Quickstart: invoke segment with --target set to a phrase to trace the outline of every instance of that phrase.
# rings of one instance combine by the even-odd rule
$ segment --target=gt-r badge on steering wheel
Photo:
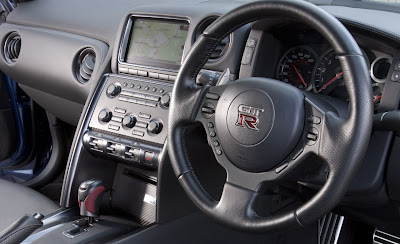
[[[248,106],[250,105],[244,105],[242,104],[238,106],[238,118],[236,124],[237,126],[250,128],[249,129],[258,131],[259,130],[256,126],[259,122],[259,114],[260,112],[264,112],[264,109]]]

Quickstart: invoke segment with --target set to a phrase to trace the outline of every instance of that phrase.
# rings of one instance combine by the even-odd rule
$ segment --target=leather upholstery
[[[57,204],[49,199],[43,195],[27,187],[14,183],[4,180],[0,180],[0,230],[3,230],[11,224],[26,214],[31,215],[38,212],[45,216],[51,213],[60,208]]]

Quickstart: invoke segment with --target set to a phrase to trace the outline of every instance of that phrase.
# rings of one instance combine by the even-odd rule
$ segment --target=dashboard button
[[[98,116],[98,119],[103,122],[109,122],[112,118],[112,112],[108,109],[104,109],[102,110],[101,110]]]
[[[123,101],[127,101],[130,99],[128,97],[120,96],[119,95],[118,100]]]
[[[159,78],[159,74],[158,73],[150,72],[149,73],[149,77],[152,78],[157,78],[158,79]]]
[[[399,71],[400,71],[400,59],[396,61],[395,65],[394,70]]]
[[[145,105],[151,107],[157,107],[157,103],[153,102],[145,102]]]
[[[121,123],[123,119],[122,117],[114,116],[113,116],[111,120],[115,122]]]
[[[128,68],[120,67],[119,68],[119,72],[122,73],[129,73],[129,69]]]
[[[113,110],[117,113],[125,114],[126,112],[126,110],[121,108],[117,108],[117,107]]]
[[[140,112],[139,115],[140,118],[149,119],[151,118],[151,115],[149,114],[144,113]]]
[[[107,127],[112,130],[119,131],[120,127],[121,126],[111,125],[111,124]]]
[[[138,75],[141,76],[148,76],[148,72],[146,71],[138,70]]]
[[[160,99],[160,97],[159,96],[147,95],[146,94],[145,98],[152,101],[158,102]]]
[[[138,70],[134,69],[129,69],[128,73],[129,71],[129,74],[136,75],[138,74]]]
[[[144,155],[144,160],[146,164],[151,164],[153,160],[154,156],[154,152],[150,152],[146,151]]]
[[[161,79],[168,80],[169,78],[169,76],[165,74],[159,74],[159,78]]]
[[[136,121],[136,117],[131,114],[126,115],[123,119],[122,122],[122,123],[125,127],[129,128],[133,128],[135,126],[137,119]]]
[[[392,75],[391,80],[396,82],[399,81],[400,81],[400,71],[393,71]]]
[[[107,92],[106,92],[110,97],[114,97],[118,95],[121,91],[121,86],[119,84],[115,83],[114,84],[110,84],[107,89]]]
[[[155,119],[151,121],[150,122],[147,129],[149,133],[155,134],[159,134],[162,131],[163,127],[162,123],[158,120]]]
[[[143,137],[144,136],[144,132],[143,131],[133,130],[132,134],[138,136]]]
[[[148,124],[145,122],[139,121],[137,122],[136,123],[136,127],[145,128],[147,128]]]

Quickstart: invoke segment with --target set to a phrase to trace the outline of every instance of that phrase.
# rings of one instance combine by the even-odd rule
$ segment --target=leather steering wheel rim
[[[171,99],[168,130],[168,149],[174,171],[180,183],[187,194],[200,210],[220,223],[241,230],[262,232],[309,224],[314,222],[330,211],[340,202],[357,171],[365,154],[371,133],[372,124],[373,106],[367,67],[362,53],[355,40],[344,26],[334,17],[314,5],[304,1],[267,1],[250,3],[233,10],[221,17],[205,30],[193,47],[183,63],[175,83]],[[294,19],[310,26],[326,38],[336,52],[341,64],[344,78],[349,96],[349,114],[345,119],[328,109],[322,113],[323,121],[321,128],[319,141],[313,152],[328,164],[330,171],[327,181],[315,196],[296,210],[291,212],[266,218],[258,216],[251,207],[258,197],[257,188],[247,188],[227,181],[220,201],[216,201],[210,197],[201,185],[193,172],[185,145],[185,136],[186,128],[198,118],[200,108],[204,102],[204,93],[213,88],[205,87],[199,87],[195,82],[196,76],[207,61],[211,53],[219,42],[232,32],[244,25],[260,19],[271,17],[282,17]],[[261,81],[249,79],[248,83],[257,85]],[[246,173],[236,175],[259,175],[259,173]],[[269,81],[274,86],[279,84]],[[306,94],[305,103],[309,101]]]

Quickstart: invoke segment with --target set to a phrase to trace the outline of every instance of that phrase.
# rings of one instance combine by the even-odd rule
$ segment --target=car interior
[[[220,243],[391,244],[400,243],[400,141],[397,133],[400,129],[400,0],[394,0],[147,0],[0,0],[0,244],[25,243]]]

